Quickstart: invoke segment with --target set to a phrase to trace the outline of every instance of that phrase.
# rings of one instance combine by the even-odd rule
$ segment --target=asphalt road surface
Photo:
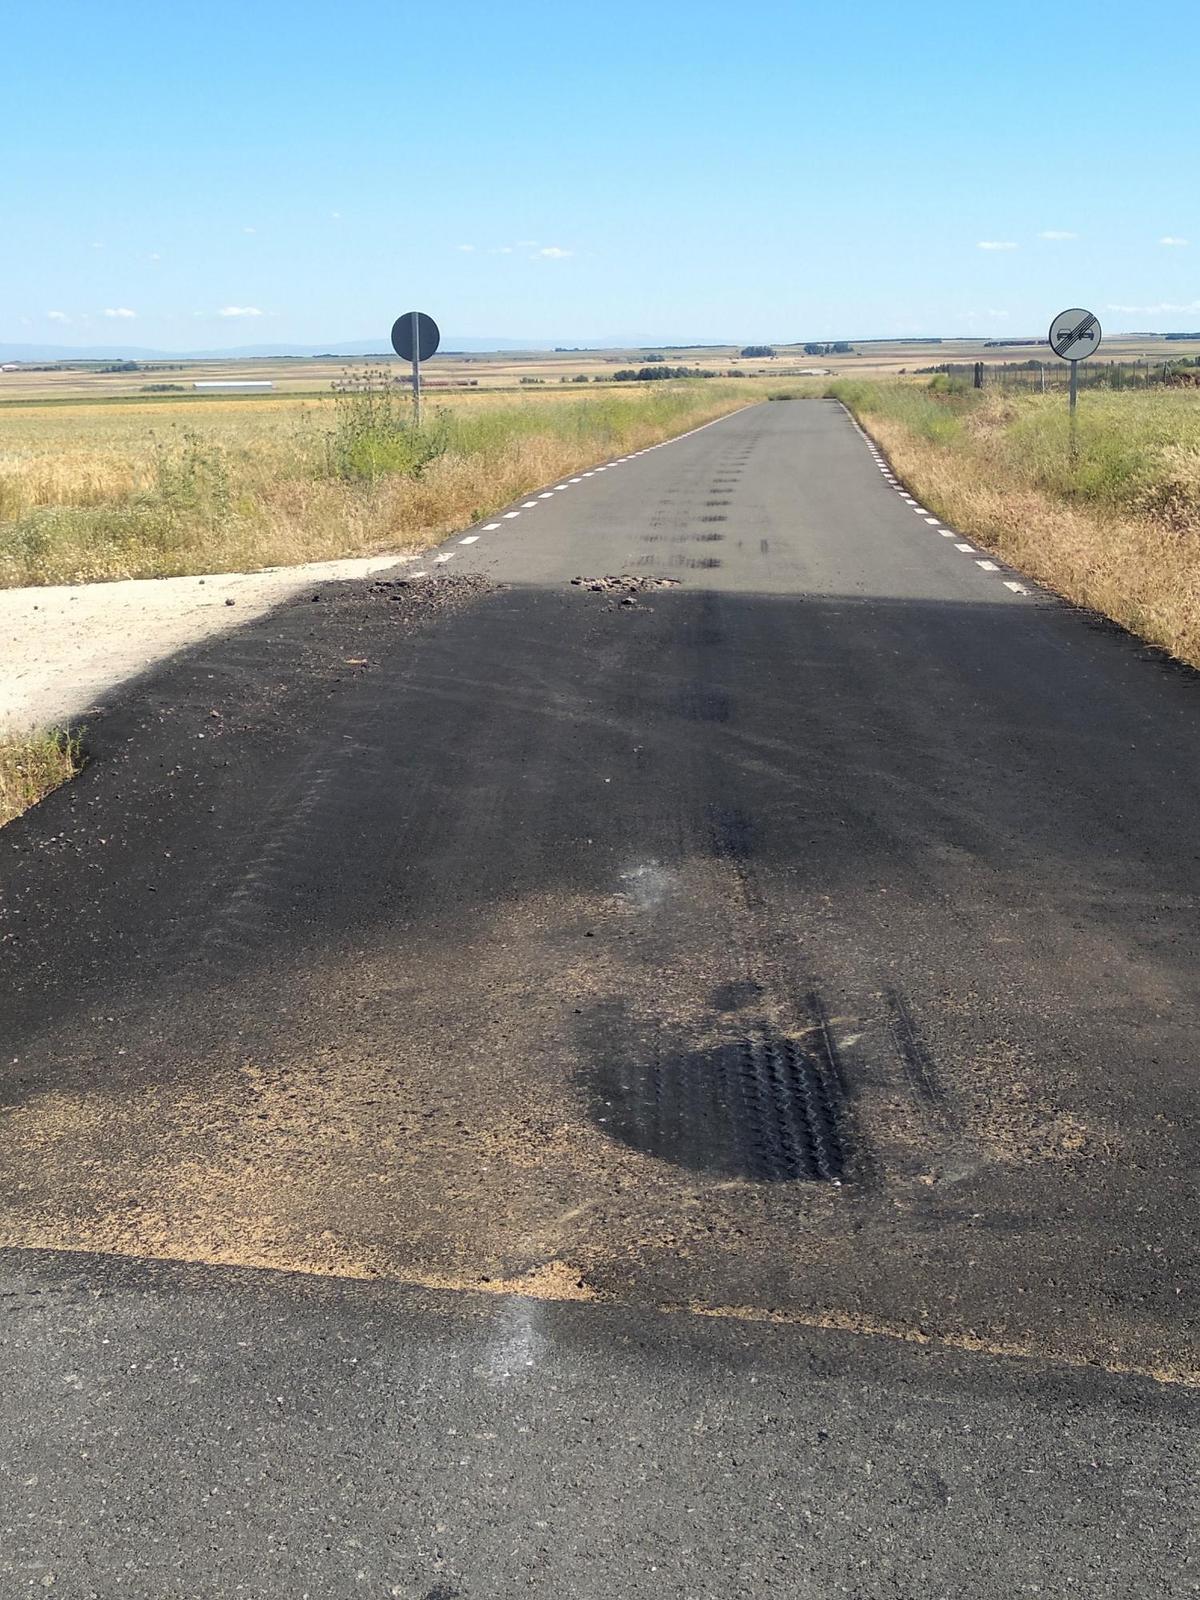
[[[1198,680],[1007,571],[904,496],[840,406],[814,401],[760,406],[541,492],[445,546],[408,580],[327,587],[166,666],[93,723],[89,771],[1,836],[0,1004],[5,1022],[0,1088],[0,1596],[279,1597],[693,1597],[1165,1597],[1197,1594],[1196,1061],[1200,789]]]

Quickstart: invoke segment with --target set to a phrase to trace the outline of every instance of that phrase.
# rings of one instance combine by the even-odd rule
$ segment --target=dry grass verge
[[[334,396],[320,404],[272,401],[200,413],[180,406],[178,423],[144,405],[7,409],[0,458],[0,586],[243,571],[427,546],[536,487],[611,456],[655,443],[738,409],[760,397],[749,385],[706,380],[633,385],[586,396],[552,393],[529,398],[478,396],[434,402],[421,432],[411,428],[407,399],[393,388]]]
[[[58,787],[76,775],[84,764],[79,733],[55,729],[39,734],[0,736],[0,827],[37,803]]]
[[[832,386],[881,445],[915,494],[938,515],[1069,600],[1101,612],[1180,659],[1200,668],[1200,394],[1177,390],[1085,394],[1080,401],[1079,455],[1071,461],[1065,407],[1060,396],[939,393],[904,383],[849,383]]]

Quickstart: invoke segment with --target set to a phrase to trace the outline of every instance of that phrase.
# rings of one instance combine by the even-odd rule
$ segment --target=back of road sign
[[[409,313],[402,314],[393,324],[391,338],[393,349],[400,358],[412,362],[414,358],[413,326],[415,321],[418,331],[418,343],[416,359],[424,361],[432,357],[439,347],[440,333],[436,323],[427,313]]]

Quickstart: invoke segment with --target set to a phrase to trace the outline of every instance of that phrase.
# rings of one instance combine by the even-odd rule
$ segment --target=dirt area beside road
[[[415,557],[389,556],[341,560],[246,573],[0,590],[0,732],[20,732],[79,721],[102,707],[106,696],[175,653],[242,625],[314,585],[374,575]]]

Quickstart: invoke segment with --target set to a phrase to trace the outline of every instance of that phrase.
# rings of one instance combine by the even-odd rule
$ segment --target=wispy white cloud
[[[338,210],[333,210],[330,214],[331,220],[340,220],[343,214]]]
[[[977,245],[978,249],[986,251],[1008,251],[1017,249],[1018,245],[1012,241],[979,241]]]
[[[1152,305],[1134,305],[1109,303],[1106,307],[1107,310],[1131,314],[1145,315],[1158,313],[1193,314],[1200,314],[1200,298],[1188,303],[1178,303],[1162,302]]]
[[[68,314],[61,310],[49,310],[46,314],[48,320],[61,323],[67,323],[71,320]]]
[[[241,231],[247,235],[253,235],[257,233],[256,227],[252,226],[244,226]]]
[[[148,260],[155,263],[161,261],[162,257],[160,252],[153,252],[148,255]]]
[[[263,311],[257,307],[229,305],[219,309],[217,315],[223,318],[241,318],[246,317],[255,318],[264,315]]]
[[[456,247],[459,252],[466,253],[473,253],[476,249],[476,245],[469,243],[463,243]]]
[[[540,248],[537,253],[537,258],[557,260],[566,259],[574,255],[572,250],[554,246]]]
[[[135,319],[137,315],[136,311],[127,307],[121,307],[111,308],[104,308],[103,315],[107,318],[111,319],[130,320]]]
[[[1059,241],[1075,240],[1078,236],[1075,232],[1064,230],[1049,229],[1041,231],[1038,236],[1044,240]]]
[[[1159,243],[1161,246],[1172,247],[1184,247],[1188,245],[1189,241],[1180,237],[1167,235],[1160,238]]]

